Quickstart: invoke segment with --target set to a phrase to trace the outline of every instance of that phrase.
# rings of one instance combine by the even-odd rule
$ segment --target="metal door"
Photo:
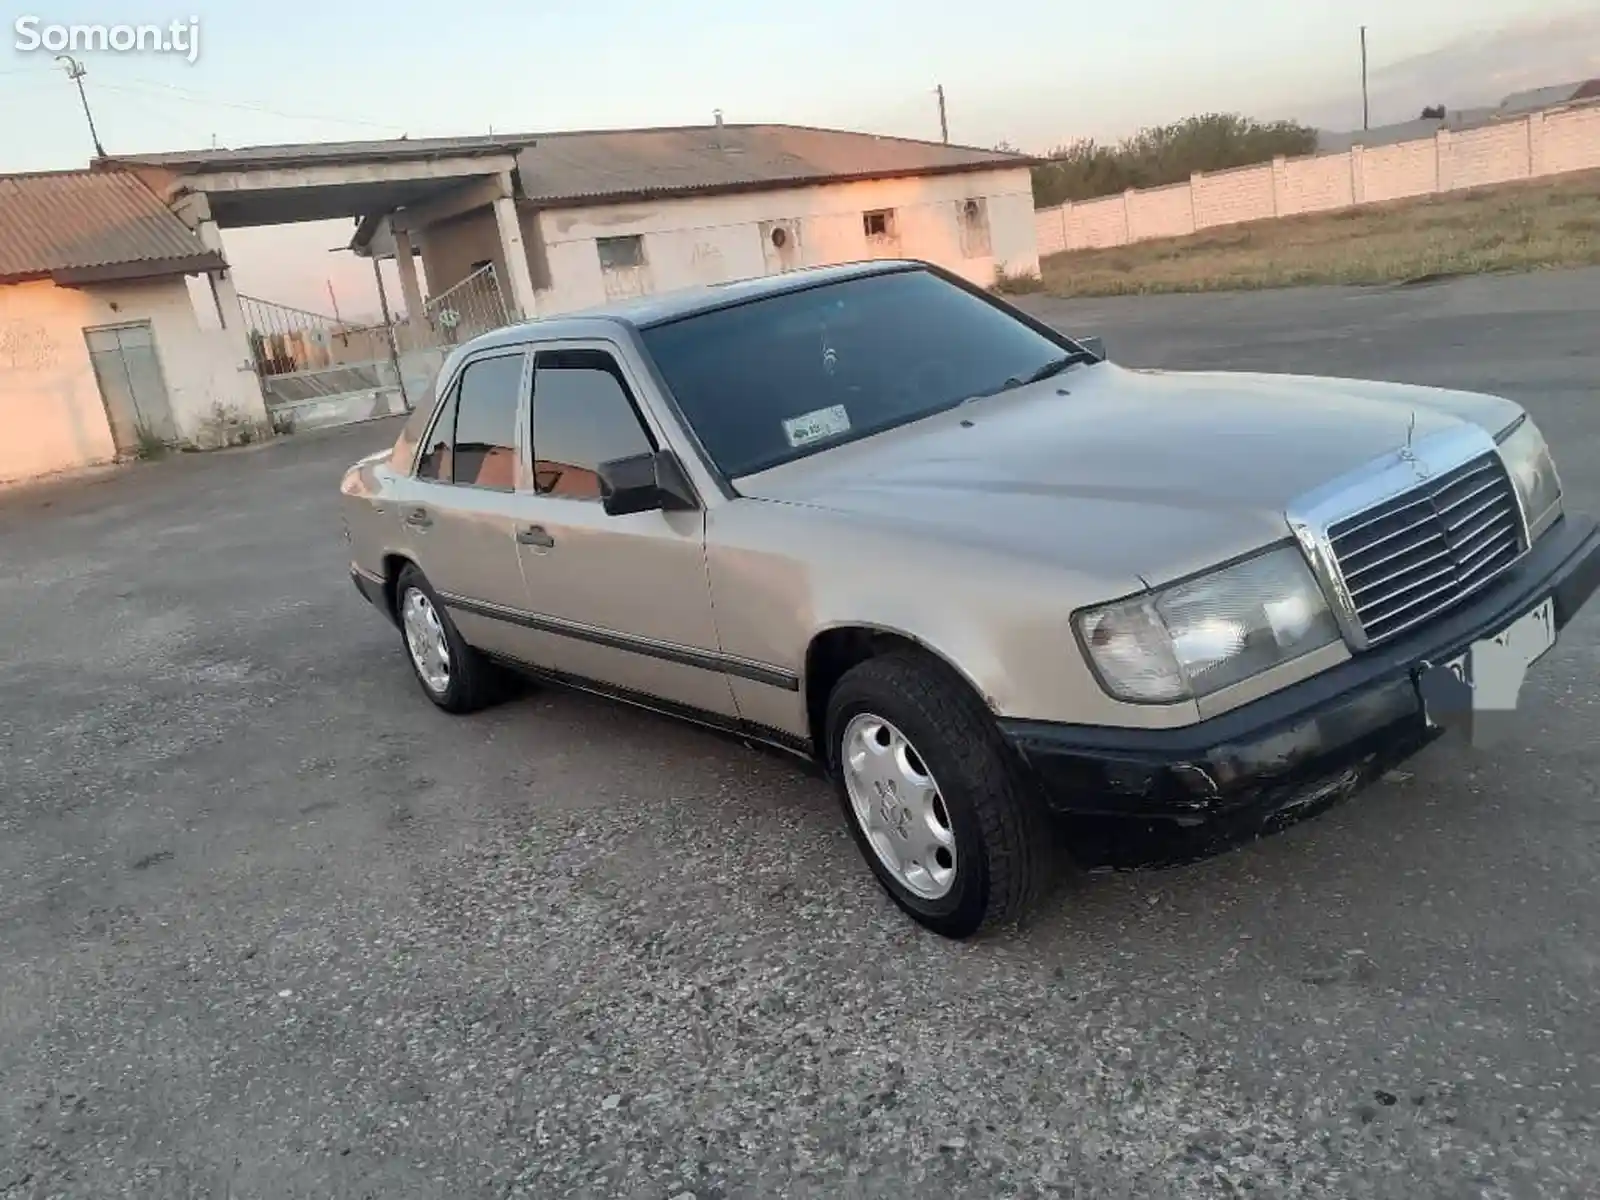
[[[157,354],[152,329],[148,321],[131,324],[84,329],[92,365],[106,411],[116,449],[121,454],[137,453],[153,444],[169,445],[177,441],[178,433]]]

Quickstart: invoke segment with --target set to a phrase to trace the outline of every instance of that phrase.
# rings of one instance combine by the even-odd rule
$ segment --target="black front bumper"
[[[1448,660],[1551,597],[1557,628],[1565,627],[1600,584],[1600,530],[1592,518],[1567,516],[1551,527],[1519,565],[1474,599],[1414,632],[1303,681],[1221,715],[1187,727],[1158,730],[1082,726],[1004,719],[1000,728],[1034,774],[1049,807],[1063,813],[1165,819],[1199,824],[1235,814],[1264,815],[1319,806],[1350,793],[1439,736],[1425,718],[1417,682],[1419,668]]]
[[[393,621],[394,615],[389,599],[384,579],[370,573],[352,564],[350,571],[352,582],[361,595]]]

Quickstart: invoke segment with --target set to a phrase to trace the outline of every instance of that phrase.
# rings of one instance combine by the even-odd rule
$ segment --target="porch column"
[[[507,269],[512,315],[516,320],[530,320],[537,316],[535,292],[514,200],[507,180],[501,196],[494,201],[494,210],[503,256]]]
[[[229,356],[241,378],[238,382],[239,397],[248,405],[259,409],[250,416],[258,420],[266,420],[267,411],[240,299],[229,268],[207,273],[208,282]],[[188,197],[187,215],[205,249],[216,252],[226,263],[226,254],[219,228],[211,214],[206,196],[202,193]]]
[[[406,325],[415,337],[424,327],[424,307],[417,275],[412,245],[409,232],[397,230],[393,233],[396,259],[406,310]]]

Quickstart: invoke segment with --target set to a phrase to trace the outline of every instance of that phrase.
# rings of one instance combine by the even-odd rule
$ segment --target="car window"
[[[642,330],[642,338],[687,421],[724,475],[737,477],[947,409],[967,398],[1019,383],[1077,349],[1068,339],[1055,340],[982,298],[928,271],[910,270],[840,281],[696,315]]]
[[[503,491],[514,490],[516,479],[515,433],[524,359],[521,353],[477,360],[466,366],[459,385],[454,445],[454,483]]]
[[[451,482],[453,470],[452,454],[459,387],[453,387],[447,396],[432,427],[422,453],[418,461],[417,478]]]
[[[614,359],[608,353],[596,350],[543,351],[536,357],[533,402],[532,438],[536,489],[541,493],[568,498],[599,500],[600,490],[596,467],[607,461],[650,452],[657,448],[640,420]]]

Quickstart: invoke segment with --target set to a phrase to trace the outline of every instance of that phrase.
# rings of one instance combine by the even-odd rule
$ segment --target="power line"
[[[162,98],[116,88],[123,98],[118,106],[119,113],[125,106],[134,115],[143,117],[154,122],[159,126],[177,128],[186,134],[208,139],[213,137],[195,117],[181,110],[175,112],[171,106],[162,103]],[[103,90],[116,85],[99,85]]]
[[[103,88],[213,107],[221,107],[279,117],[285,119],[322,121],[332,123],[363,126],[387,130],[404,130],[403,126],[351,117],[325,114],[295,113],[252,102],[230,101],[155,81],[125,80],[115,84],[102,84]]]

